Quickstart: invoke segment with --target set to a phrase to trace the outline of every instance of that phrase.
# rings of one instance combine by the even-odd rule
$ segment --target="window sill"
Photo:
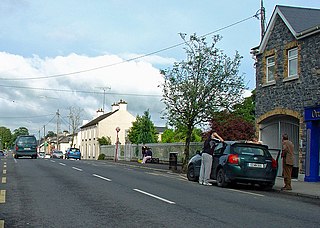
[[[262,87],[266,87],[271,86],[276,84],[276,81],[270,81],[272,82],[268,82],[262,85]]]
[[[287,77],[282,80],[285,82],[295,80],[299,79],[299,78],[298,74],[297,76]]]

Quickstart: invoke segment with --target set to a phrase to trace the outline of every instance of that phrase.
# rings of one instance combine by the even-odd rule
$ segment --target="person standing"
[[[206,185],[208,186],[213,185],[207,181],[211,178],[210,177],[212,165],[212,156],[217,143],[225,141],[215,132],[213,132],[204,143],[204,146],[202,154],[200,173],[199,180],[199,184],[202,185]]]
[[[292,190],[291,182],[291,178],[293,165],[293,161],[294,145],[288,138],[288,136],[287,134],[283,134],[282,139],[282,151],[281,156],[283,160],[283,169],[284,183],[284,187],[280,189],[283,190]]]

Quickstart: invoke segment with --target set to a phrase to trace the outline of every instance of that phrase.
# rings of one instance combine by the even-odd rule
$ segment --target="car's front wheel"
[[[188,180],[191,181],[197,181],[197,179],[195,175],[194,165],[190,165],[188,168],[187,175]]]
[[[226,179],[225,177],[225,173],[222,167],[221,169],[219,169],[217,176],[217,186],[222,187],[226,187],[227,185]]]

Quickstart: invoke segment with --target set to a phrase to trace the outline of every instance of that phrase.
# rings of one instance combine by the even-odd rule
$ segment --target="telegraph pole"
[[[60,122],[60,118],[59,109],[58,109],[56,114],[57,116],[57,150],[59,150],[59,134]]]
[[[260,20],[261,24],[261,40],[263,39],[265,32],[265,9],[263,5],[263,0],[261,0],[261,6],[260,10],[261,16],[261,22]]]
[[[44,127],[44,150],[45,154],[47,154],[46,151],[46,135],[45,124]]]
[[[105,109],[104,111],[105,101],[106,90],[108,90],[112,88],[110,87],[96,87],[96,88],[104,90],[103,91],[103,108],[102,109],[104,114]]]

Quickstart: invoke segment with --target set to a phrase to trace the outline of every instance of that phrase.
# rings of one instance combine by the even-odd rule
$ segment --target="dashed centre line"
[[[0,203],[5,203],[6,197],[6,190],[0,190]]]
[[[84,171],[81,169],[76,167],[72,167],[72,169],[74,169],[78,171]]]
[[[59,163],[60,165],[65,166],[67,165],[63,163]]]
[[[97,175],[98,174],[93,174],[93,176],[94,176],[101,179],[108,181],[113,181],[111,179]]]
[[[133,189],[133,190],[138,192],[149,196],[165,202],[171,204],[175,204],[175,202],[171,201],[168,200],[158,196],[152,194],[138,189]]]
[[[2,184],[6,184],[6,177],[2,177]]]

